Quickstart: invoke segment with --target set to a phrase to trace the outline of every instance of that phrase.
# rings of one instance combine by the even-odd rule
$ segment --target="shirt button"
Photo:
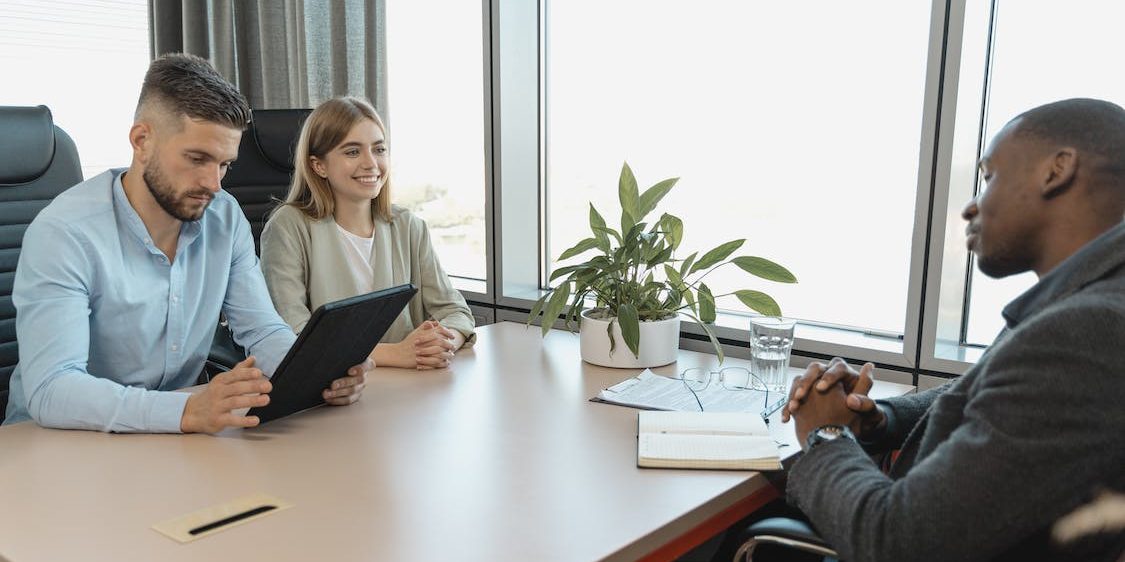
[[[178,351],[179,346],[175,344],[174,343],[171,347],[171,351],[174,351],[172,352]]]

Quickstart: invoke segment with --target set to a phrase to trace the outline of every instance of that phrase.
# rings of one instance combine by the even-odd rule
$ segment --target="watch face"
[[[817,432],[818,437],[825,440],[834,440],[842,434],[842,427],[838,426],[825,426],[818,429]]]
[[[843,436],[853,439],[850,431],[846,426],[832,424],[820,427],[810,432],[807,438],[806,442],[810,448],[819,443],[834,440]]]

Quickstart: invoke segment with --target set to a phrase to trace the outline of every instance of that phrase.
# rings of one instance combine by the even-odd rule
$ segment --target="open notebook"
[[[640,411],[638,415],[638,466],[649,468],[678,468],[744,470],[778,470],[782,468],[777,445],[770,436],[767,426],[758,413]]]

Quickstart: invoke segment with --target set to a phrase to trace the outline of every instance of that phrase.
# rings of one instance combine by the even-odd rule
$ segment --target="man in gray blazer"
[[[976,254],[981,272],[997,278],[1031,270],[1038,274],[1038,283],[1003,309],[1006,327],[976,365],[960,377],[940,387],[913,395],[875,402],[868,398],[872,365],[856,371],[837,358],[827,365],[814,364],[794,383],[785,417],[793,415],[799,439],[807,450],[788,475],[788,497],[844,559],[856,561],[1037,560],[1058,558],[1047,539],[1054,521],[1087,501],[1099,486],[1118,489],[1125,483],[1125,379],[1120,372],[1125,360],[1125,110],[1107,101],[1072,99],[1037,107],[1013,119],[999,132],[978,163],[988,187],[963,209],[969,249]],[[900,452],[885,475],[868,455],[897,448]]]

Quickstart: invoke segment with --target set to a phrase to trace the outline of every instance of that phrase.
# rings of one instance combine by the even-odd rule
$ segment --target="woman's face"
[[[386,146],[385,137],[379,126],[373,120],[363,119],[354,125],[341,143],[329,151],[323,158],[311,157],[314,171],[323,178],[327,179],[337,201],[358,202],[370,201],[378,196],[386,182],[389,172],[388,150]]]

